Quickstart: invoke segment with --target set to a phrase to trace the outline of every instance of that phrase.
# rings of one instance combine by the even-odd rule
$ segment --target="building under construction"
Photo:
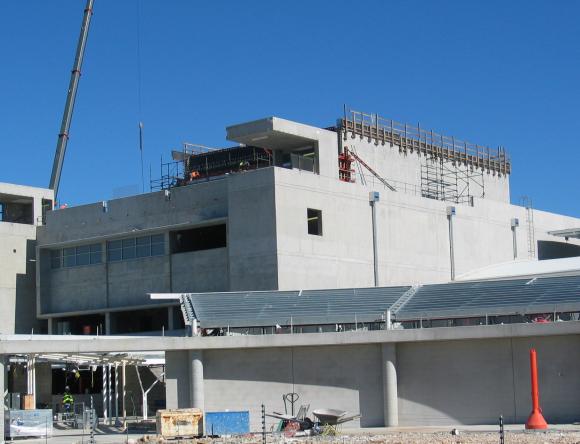
[[[148,293],[211,292],[258,290],[300,290],[445,282],[475,269],[503,262],[580,255],[580,242],[550,234],[580,225],[577,219],[510,204],[509,179],[513,167],[504,148],[492,149],[373,115],[352,111],[345,113],[332,128],[318,128],[274,117],[227,127],[227,138],[238,145],[223,150],[188,144],[173,153],[174,162],[162,166],[161,175],[151,186],[159,190],[144,194],[49,212],[38,231],[37,280],[38,319],[47,320],[51,333],[104,333],[115,334],[178,329],[184,327],[172,301],[151,301]]]

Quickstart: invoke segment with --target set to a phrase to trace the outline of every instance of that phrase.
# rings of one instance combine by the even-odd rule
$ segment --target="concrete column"
[[[190,362],[190,369],[191,391],[191,407],[198,408],[204,411],[204,384],[202,350],[189,350]]]
[[[4,398],[7,382],[6,377],[7,356],[3,355],[0,355],[0,394],[1,398],[0,407],[0,444],[4,444],[5,440],[4,439],[5,429],[4,431],[5,423],[4,425],[5,409],[5,396]]]
[[[53,323],[53,318],[48,318],[47,320],[47,324],[48,334],[50,335],[54,334],[53,329],[54,328]]]
[[[398,426],[398,398],[396,360],[396,343],[385,343],[381,345],[382,359],[383,390],[384,402],[384,423],[385,427],[394,427]]]
[[[168,307],[168,318],[167,329],[170,331],[174,330],[174,308],[175,307],[172,306]]]
[[[111,314],[112,313],[109,312],[105,313],[105,335],[111,335]]]
[[[43,224],[42,217],[42,198],[34,198],[33,201],[33,216],[34,220],[33,224],[36,225],[41,225]]]

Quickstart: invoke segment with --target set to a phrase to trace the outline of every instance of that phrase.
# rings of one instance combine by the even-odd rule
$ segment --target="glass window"
[[[56,250],[51,250],[50,252],[51,268],[54,269],[60,268],[62,265],[62,261],[61,263],[62,257],[62,251],[63,250],[60,249]]]
[[[147,257],[151,255],[151,237],[149,236],[142,236],[144,237],[140,237],[136,238],[136,257],[140,258],[143,257]]]
[[[152,235],[151,238],[151,255],[154,256],[161,255],[165,254],[165,235],[163,234],[159,234],[157,235]]]
[[[94,245],[90,245],[90,263],[93,264],[98,264],[102,262],[102,248],[101,244],[92,244]]]
[[[122,256],[123,260],[127,259],[131,259],[135,258],[135,238],[131,238],[129,239],[123,239],[122,242]]]
[[[117,261],[122,260],[122,241],[118,240],[119,241],[111,241],[107,243],[107,250],[108,260],[111,261]]]
[[[83,246],[76,247],[76,264],[77,266],[90,264],[90,247],[87,245]]]
[[[74,247],[70,248],[67,248],[63,249],[63,263],[64,267],[72,267],[76,265],[76,251]]]

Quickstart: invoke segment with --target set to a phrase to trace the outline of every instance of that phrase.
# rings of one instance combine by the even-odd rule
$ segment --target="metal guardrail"
[[[501,147],[493,149],[457,139],[453,137],[443,135],[421,128],[419,124],[413,125],[397,122],[391,119],[386,119],[376,114],[369,114],[352,110],[347,113],[345,109],[344,117],[340,120],[341,128],[345,136],[349,131],[353,136],[358,135],[362,138],[366,137],[370,140],[397,145],[403,150],[418,151],[426,155],[436,158],[443,158],[462,163],[500,174],[506,175],[511,173],[511,162],[505,149]]]

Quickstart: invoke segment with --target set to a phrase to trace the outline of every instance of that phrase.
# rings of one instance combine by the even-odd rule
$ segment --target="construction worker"
[[[74,399],[70,392],[70,390],[69,386],[66,386],[62,401],[64,407],[65,413],[69,413],[72,411],[72,407],[74,403]]]

